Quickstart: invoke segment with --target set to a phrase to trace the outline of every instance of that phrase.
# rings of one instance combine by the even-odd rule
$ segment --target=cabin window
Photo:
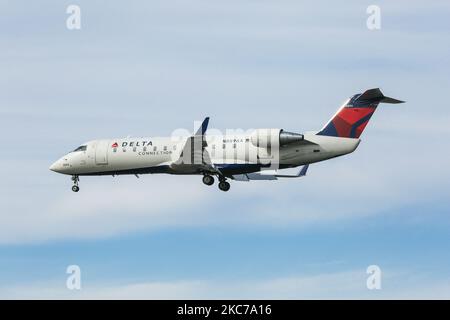
[[[143,151],[146,152],[147,151],[147,147],[143,147]]]
[[[117,148],[113,148],[113,152],[117,152]]]
[[[72,151],[75,152],[82,151],[86,151],[87,147],[88,146],[85,145],[81,146],[77,148],[74,150]]]
[[[226,148],[226,144],[223,144],[222,147],[222,149],[225,149]]]
[[[234,150],[236,147],[236,143],[234,143],[233,146]]]
[[[164,146],[163,149],[163,151],[167,151],[167,146]]]
[[[122,151],[125,152],[126,152],[126,148],[123,148]]]
[[[154,146],[153,149],[153,151],[157,151],[157,146]]]

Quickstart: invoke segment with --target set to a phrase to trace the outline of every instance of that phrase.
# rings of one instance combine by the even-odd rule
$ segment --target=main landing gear
[[[210,175],[204,175],[202,180],[204,184],[210,186],[214,184],[214,177]]]
[[[227,182],[225,177],[221,176],[219,176],[219,182],[218,186],[220,190],[224,191],[228,191],[230,188],[230,184]],[[208,174],[205,174],[202,180],[204,184],[210,186],[214,184],[214,177]]]
[[[220,181],[218,185],[219,189],[223,191],[228,191],[230,189],[230,185],[227,181],[223,180],[225,181]]]
[[[230,188],[230,184],[226,181],[225,177],[221,176],[219,178],[219,182],[218,186],[221,191],[225,191],[225,192],[229,190]]]
[[[74,184],[72,187],[72,191],[74,192],[78,192],[80,189],[78,185],[79,179],[80,178],[76,175],[73,175],[72,178],[72,180]]]

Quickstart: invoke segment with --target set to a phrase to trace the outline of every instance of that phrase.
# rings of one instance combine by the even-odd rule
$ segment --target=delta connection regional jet
[[[276,180],[280,178],[293,178],[305,176],[310,164],[340,156],[353,152],[360,143],[360,137],[367,124],[380,102],[389,103],[402,103],[402,101],[384,96],[378,87],[349,98],[337,112],[320,131],[300,133],[289,132],[282,129],[257,129],[245,134],[206,135],[209,118],[205,118],[197,132],[188,137],[159,137],[95,140],[85,143],[52,164],[50,170],[72,176],[72,191],[79,192],[79,176],[110,175],[118,175],[131,174],[135,175],[153,173],[162,173],[184,175],[202,175],[204,184],[209,186],[214,184],[214,175],[219,180],[218,186],[221,191],[227,191],[231,188],[228,179],[238,181],[263,180]]]

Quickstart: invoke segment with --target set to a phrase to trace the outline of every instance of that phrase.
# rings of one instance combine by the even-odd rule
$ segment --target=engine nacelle
[[[302,134],[284,131],[283,128],[280,132],[279,137],[280,141],[280,145],[285,145],[297,142],[303,141],[304,139],[304,135]]]
[[[287,132],[282,129],[258,129],[254,130],[250,137],[250,141],[254,146],[261,147],[269,148],[275,145],[282,146],[304,140],[304,135],[296,133]]]

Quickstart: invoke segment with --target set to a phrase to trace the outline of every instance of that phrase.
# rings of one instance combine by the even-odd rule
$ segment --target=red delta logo
[[[114,143],[113,143],[111,147],[113,148],[117,148],[118,147],[118,143],[116,142]]]

